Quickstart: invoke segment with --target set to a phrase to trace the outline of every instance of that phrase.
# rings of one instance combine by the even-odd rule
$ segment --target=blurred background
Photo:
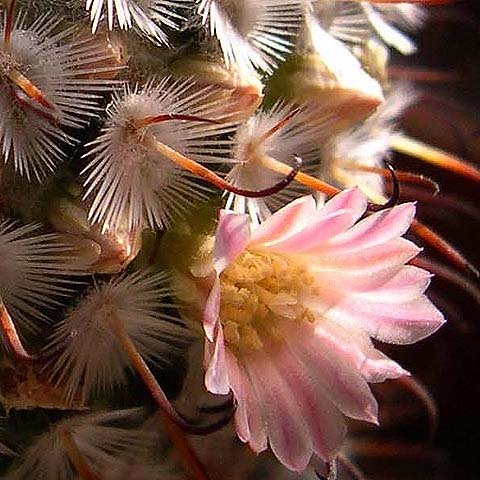
[[[434,336],[412,347],[392,349],[388,352],[415,375],[430,390],[438,409],[438,430],[430,447],[425,441],[428,435],[428,420],[425,407],[403,388],[393,384],[381,386],[376,391],[383,410],[382,430],[375,432],[360,429],[351,444],[351,451],[368,479],[394,480],[398,479],[471,480],[480,478],[476,455],[480,446],[480,310],[478,294],[479,282],[472,274],[467,278],[477,290],[477,297],[441,278],[434,279],[430,290],[432,298],[445,313],[448,323]],[[480,168],[480,1],[458,1],[450,6],[429,7],[430,15],[424,29],[418,35],[418,53],[410,57],[394,56],[390,77],[414,81],[421,94],[420,100],[404,114],[402,129],[411,136],[451,152]],[[480,192],[477,183],[402,156],[394,160],[397,166],[429,176],[441,185],[440,201],[418,201],[420,218],[456,246],[479,268],[480,264]]]

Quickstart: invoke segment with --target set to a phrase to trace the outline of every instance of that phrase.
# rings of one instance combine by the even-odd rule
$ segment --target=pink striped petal
[[[344,420],[337,407],[325,397],[321,383],[317,381],[315,372],[310,371],[305,368],[301,361],[286,349],[275,359],[282,367],[282,375],[290,388],[292,397],[298,405],[297,415],[302,416],[312,441],[313,452],[327,462],[332,460],[340,450],[346,432]]]
[[[216,276],[213,285],[206,302],[203,314],[203,327],[207,338],[210,342],[214,341],[215,330],[219,321],[220,304],[221,286],[220,280],[218,276]]]
[[[215,236],[215,242],[213,252],[215,270],[219,274],[244,251],[250,237],[250,225],[247,215],[237,214],[221,210],[219,217],[219,222]]]
[[[238,438],[249,445],[255,453],[259,453],[267,448],[267,438],[264,424],[261,415],[259,402],[255,395],[246,371],[240,366],[237,360],[232,354],[227,351],[226,357],[227,365],[231,387],[238,405],[235,414],[235,421]]]
[[[415,244],[402,238],[398,238],[382,246],[368,250],[360,255],[356,254],[325,258],[323,262],[317,258],[311,257],[310,270],[320,285],[325,285],[330,289],[335,289],[339,292],[364,292],[380,288],[393,277],[403,268],[405,263],[416,256],[421,251]]]
[[[311,263],[317,271],[323,268],[327,270],[331,267],[335,267],[343,269],[366,270],[376,270],[378,265],[391,265],[396,264],[400,267],[420,253],[421,249],[412,242],[401,237],[390,240],[385,244],[363,249],[361,253],[349,251],[341,251],[334,255],[326,255],[320,254],[312,256]]]
[[[411,344],[423,339],[435,332],[445,321],[443,316],[440,312],[424,295],[408,302],[399,304],[367,302],[363,299],[354,298],[346,300],[328,312],[326,316],[331,319],[351,328],[363,330],[371,336],[383,342],[399,344]]]
[[[318,218],[312,219],[310,224],[301,230],[290,235],[282,237],[282,239],[265,244],[265,247],[277,252],[290,253],[302,253],[314,249],[323,244],[333,237],[351,226],[356,219],[356,214],[350,210],[338,210],[326,216],[319,216]]]
[[[393,208],[378,212],[361,221],[347,232],[343,233],[332,239],[329,245],[325,247],[329,254],[334,252],[350,250],[359,251],[376,245],[380,245],[402,235],[407,231],[411,224],[415,214],[415,204],[411,203],[406,203]]]
[[[365,211],[367,203],[364,195],[359,189],[355,188],[340,193],[334,197],[322,208],[313,213],[303,227],[297,230],[292,230],[287,234],[278,239],[274,239],[265,245],[273,250],[281,252],[304,252],[318,247],[337,235],[351,227]]]
[[[278,239],[285,235],[289,235],[300,228],[316,213],[315,199],[310,195],[294,200],[286,206],[279,210],[265,221],[257,228],[252,232],[250,244],[252,246],[256,244],[268,242]]]
[[[292,350],[302,362],[306,371],[314,372],[318,383],[322,388],[324,395],[346,415],[353,418],[375,423],[377,422],[377,403],[367,383],[347,357],[338,354],[335,344],[327,337],[322,337],[316,334],[299,336],[291,332],[286,338]]]
[[[367,382],[374,383],[382,382],[388,379],[394,379],[410,374],[395,362],[384,355],[374,347],[369,337],[364,333],[356,331],[348,330],[332,322],[318,322],[315,328],[316,333],[323,338],[329,339],[331,349],[335,351],[337,355],[346,359],[351,362]]]
[[[302,418],[298,413],[296,404],[291,392],[284,380],[282,374],[278,371],[277,366],[267,355],[260,352],[255,355],[255,362],[248,362],[246,366],[257,397],[263,408],[263,419],[266,425],[268,438],[271,449],[281,463],[291,470],[296,471],[303,471],[307,466],[311,456],[312,446],[307,427]]]
[[[432,275],[427,271],[411,265],[405,265],[392,279],[379,288],[373,291],[362,292],[356,295],[368,301],[374,301],[380,299],[385,303],[396,303],[407,302],[422,295],[429,286]]]
[[[380,383],[390,379],[397,379],[404,376],[409,376],[410,374],[407,370],[403,369],[400,365],[385,355],[380,351],[376,349],[372,345],[371,349],[365,352],[365,360],[361,368],[361,373],[367,382],[372,383]]]
[[[256,454],[267,449],[268,444],[266,426],[262,414],[262,405],[257,397],[252,385],[250,383],[246,383],[246,405],[248,417],[248,423],[250,430],[250,434],[249,445]]]
[[[336,195],[325,204],[318,212],[323,216],[328,216],[338,210],[350,210],[355,218],[352,223],[352,224],[356,221],[365,213],[367,206],[367,200],[364,194],[359,188],[355,187],[341,192]]]
[[[207,363],[206,367],[205,382],[206,389],[212,393],[225,395],[230,392],[230,387],[225,357],[225,347],[223,333],[223,329],[220,324],[216,336],[215,343],[213,344],[207,340],[205,342],[205,358]]]
[[[237,361],[228,351],[226,356],[229,374],[230,386],[237,404],[234,420],[235,418],[236,431],[238,436],[243,443],[248,443],[251,436],[250,427],[248,421],[246,383],[245,376],[240,370]]]

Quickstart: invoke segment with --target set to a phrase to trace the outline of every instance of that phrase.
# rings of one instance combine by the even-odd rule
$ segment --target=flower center
[[[313,313],[301,302],[305,296],[318,295],[318,287],[313,276],[308,270],[307,266],[291,255],[281,254],[257,250],[246,250],[239,258],[225,269],[220,276],[221,288],[220,318],[224,329],[225,340],[229,347],[243,353],[262,348],[266,340],[280,341],[282,337],[280,326],[285,322],[314,321]]]

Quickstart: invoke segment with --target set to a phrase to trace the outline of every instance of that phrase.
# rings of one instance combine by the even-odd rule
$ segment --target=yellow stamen
[[[221,295],[220,316],[224,330],[225,340],[230,347],[243,352],[247,352],[262,348],[265,340],[277,340],[281,338],[279,324],[284,321],[313,321],[314,317],[311,311],[302,304],[300,300],[303,295],[318,295],[319,291],[314,278],[303,263],[291,255],[255,250],[247,250],[221,274]]]

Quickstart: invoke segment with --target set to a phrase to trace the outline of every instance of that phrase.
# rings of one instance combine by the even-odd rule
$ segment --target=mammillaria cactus
[[[3,189],[0,198],[0,399],[7,415],[0,431],[1,478],[42,480],[189,479],[266,479],[361,478],[347,448],[356,437],[347,419],[381,425],[381,397],[372,385],[390,380],[416,395],[434,419],[434,400],[409,373],[416,365],[400,366],[386,344],[409,345],[431,336],[446,320],[428,290],[433,273],[449,280],[479,301],[473,262],[416,216],[415,199],[436,203],[439,185],[420,171],[412,172],[394,159],[395,150],[455,173],[477,186],[480,171],[466,160],[408,136],[399,126],[402,114],[422,95],[419,87],[389,79],[390,49],[407,56],[417,52],[413,36],[428,16],[428,6],[442,1],[251,0],[4,0],[0,33],[0,180]],[[456,209],[478,217],[478,210],[467,205]]]

